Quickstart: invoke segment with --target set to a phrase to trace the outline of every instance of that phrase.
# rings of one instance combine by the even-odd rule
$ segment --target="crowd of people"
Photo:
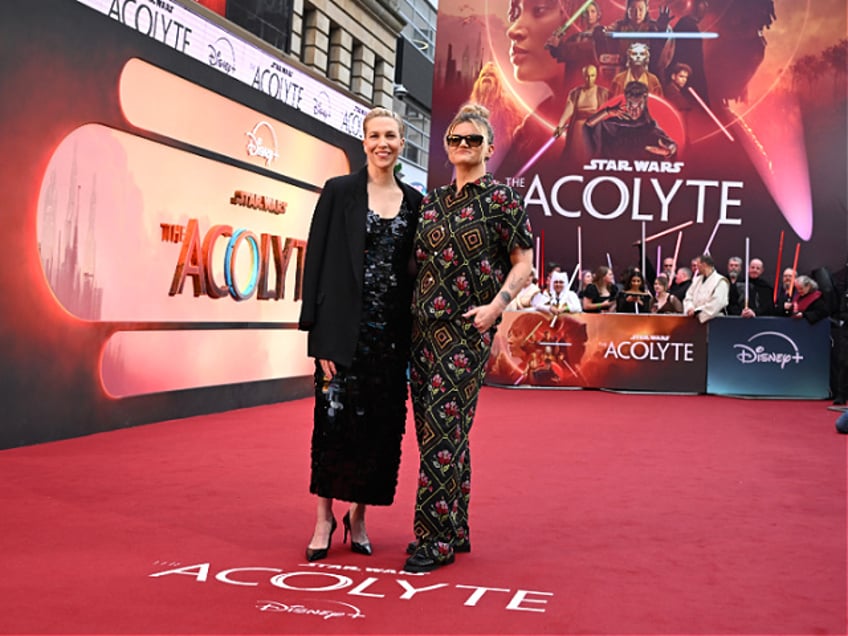
[[[529,310],[551,313],[577,313],[677,314],[692,317],[703,323],[718,316],[757,317],[783,317],[815,323],[828,319],[831,326],[831,390],[835,405],[844,405],[848,396],[848,292],[846,288],[848,265],[839,272],[831,273],[825,268],[817,268],[808,274],[800,274],[791,268],[783,269],[777,289],[764,277],[765,265],[761,258],[751,258],[745,274],[743,258],[731,256],[720,271],[709,252],[690,260],[689,266],[677,267],[673,257],[664,258],[658,271],[646,260],[645,272],[638,266],[625,267],[619,284],[612,269],[605,264],[592,271],[585,270],[572,282],[556,263],[549,264],[548,281],[540,287],[535,273],[509,309],[514,311]]]

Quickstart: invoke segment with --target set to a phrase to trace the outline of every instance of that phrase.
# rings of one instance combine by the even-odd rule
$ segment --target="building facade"
[[[187,0],[189,4],[203,5],[205,9],[249,32],[283,55],[286,61],[296,64],[336,89],[362,101],[364,106],[382,106],[400,113],[407,126],[407,140],[401,160],[403,177],[423,190],[426,186],[426,173],[429,149],[433,66],[437,6],[430,0],[270,0]]]

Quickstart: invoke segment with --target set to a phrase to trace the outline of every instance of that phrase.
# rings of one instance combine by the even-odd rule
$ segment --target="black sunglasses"
[[[445,139],[448,146],[454,147],[460,145],[462,141],[465,141],[468,146],[473,148],[481,146],[485,137],[479,134],[459,135],[451,134],[453,135],[447,135]]]

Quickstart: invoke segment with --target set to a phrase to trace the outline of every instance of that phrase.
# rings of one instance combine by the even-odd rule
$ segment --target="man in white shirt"
[[[683,303],[684,313],[689,316],[696,316],[701,323],[705,322],[722,313],[728,304],[730,282],[715,270],[715,262],[709,254],[704,254],[697,258],[698,273],[686,293]]]

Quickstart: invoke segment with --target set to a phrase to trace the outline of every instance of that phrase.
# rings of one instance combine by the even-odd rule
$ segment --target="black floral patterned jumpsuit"
[[[413,297],[413,320],[411,378],[412,398],[420,460],[414,527],[419,550],[440,564],[452,559],[454,551],[470,550],[468,512],[471,470],[468,438],[496,325],[483,335],[474,327],[473,320],[461,317],[470,309],[490,303],[499,292],[511,267],[510,254],[514,248],[531,249],[533,242],[532,231],[520,195],[487,174],[457,193],[455,183],[434,190],[424,199],[415,238],[415,253],[419,271]]]

